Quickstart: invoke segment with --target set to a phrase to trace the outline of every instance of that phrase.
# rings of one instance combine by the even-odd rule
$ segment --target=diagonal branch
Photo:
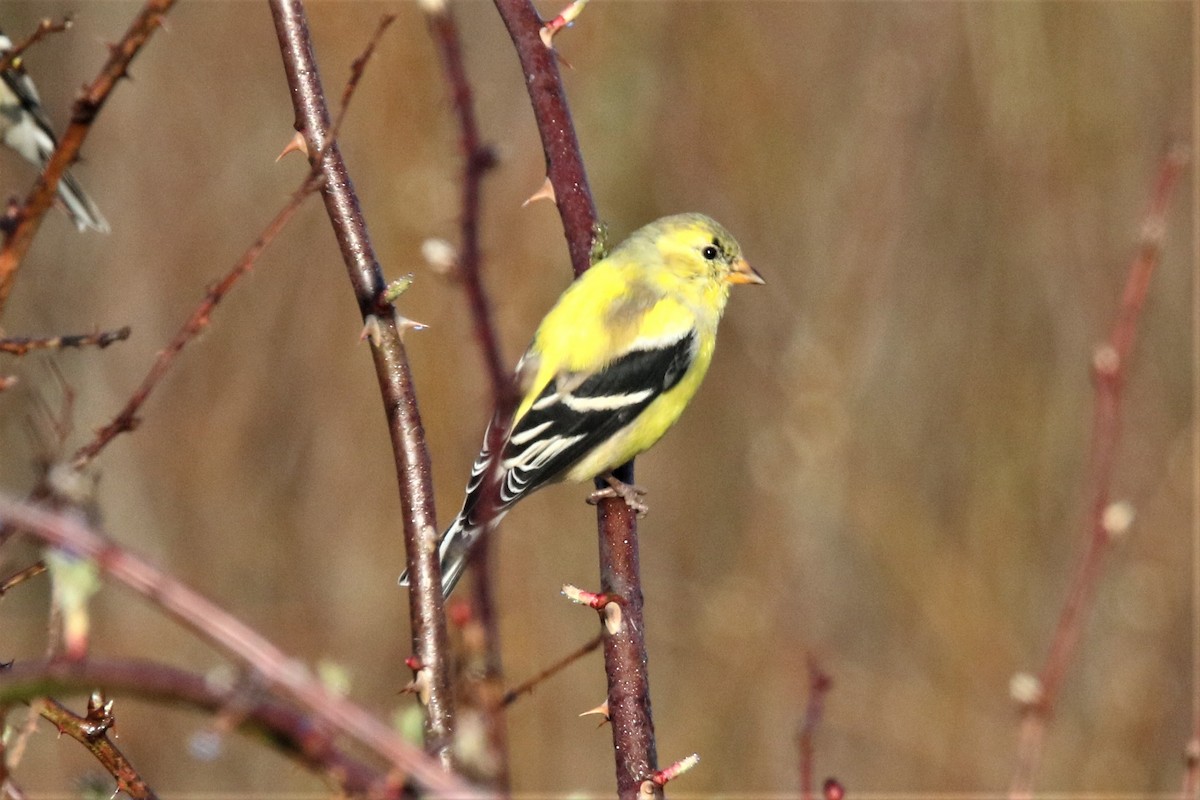
[[[134,20],[122,40],[111,48],[109,59],[95,80],[87,86],[74,105],[71,122],[63,135],[55,152],[39,176],[23,207],[18,211],[15,225],[0,251],[0,313],[4,307],[17,271],[37,232],[47,210],[52,206],[60,179],[77,157],[96,117],[120,79],[127,76],[130,63],[161,23],[162,19],[174,4],[175,0],[148,0]]]
[[[1131,264],[1115,322],[1108,338],[1094,353],[1092,367],[1095,392],[1087,483],[1088,513],[1085,523],[1086,548],[1077,564],[1068,595],[1061,612],[1045,662],[1025,700],[1018,742],[1017,760],[1008,796],[1016,800],[1032,797],[1033,778],[1040,760],[1047,725],[1058,699],[1068,668],[1073,660],[1102,573],[1103,561],[1113,539],[1123,534],[1132,520],[1132,510],[1123,503],[1112,503],[1110,489],[1116,450],[1120,436],[1122,390],[1127,380],[1136,333],[1151,278],[1161,256],[1166,213],[1176,185],[1187,162],[1187,152],[1176,147],[1167,156],[1162,165],[1143,226],[1141,243]]]
[[[354,739],[429,790],[439,794],[472,797],[481,796],[459,778],[444,771],[438,762],[403,740],[395,731],[346,699],[330,692],[301,662],[286,655],[273,644],[219,606],[152,565],[101,536],[72,515],[57,513],[0,496],[0,520],[27,536],[31,536],[52,547],[95,562],[101,572],[151,601],[162,611],[255,670],[265,682],[295,699],[326,724]]]
[[[25,51],[52,33],[62,33],[72,26],[72,16],[66,15],[58,23],[48,18],[42,19],[33,33],[0,54],[0,73],[7,71],[19,62]]]
[[[336,141],[329,139],[330,117],[315,60],[306,14],[301,0],[269,0],[295,112],[295,127],[306,139],[310,162],[318,165],[326,181],[322,196],[364,321],[373,322],[378,335],[371,338],[372,353],[389,428],[404,512],[403,521],[411,584],[410,612],[414,653],[429,691],[426,735],[428,744],[446,768],[450,768],[453,727],[453,700],[450,692],[445,623],[439,566],[436,554],[437,527],[432,496],[430,461],[410,371],[394,308],[385,297],[385,284],[349,174]]]
[[[135,800],[159,800],[156,794],[107,735],[115,723],[111,713],[111,703],[103,702],[103,694],[93,691],[85,718],[79,716],[57,701],[49,697],[41,699],[39,712],[42,717],[54,724],[58,731],[67,735],[84,745],[117,782],[117,793],[123,792]]]

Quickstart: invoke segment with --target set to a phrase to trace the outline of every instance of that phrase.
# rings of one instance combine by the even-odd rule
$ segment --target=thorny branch
[[[34,32],[21,41],[16,43],[9,49],[0,54],[0,74],[19,64],[19,60],[26,50],[52,33],[64,32],[72,26],[72,17],[68,15],[58,22],[47,18],[40,21]]]
[[[443,770],[438,762],[403,740],[391,728],[347,700],[329,691],[302,663],[286,655],[265,638],[214,603],[162,571],[108,540],[70,514],[56,513],[0,496],[0,523],[9,524],[20,533],[84,559],[92,559],[102,573],[153,602],[162,611],[255,670],[269,687],[273,687],[295,699],[325,724],[349,736],[388,761],[396,769],[436,794],[470,797],[481,796],[459,778]]]
[[[601,592],[622,598],[624,623],[614,632],[604,633],[604,654],[618,793],[621,800],[636,799],[645,784],[650,795],[662,797],[662,785],[646,780],[657,771],[657,755],[651,709],[635,512],[617,497],[601,500],[597,508]],[[581,274],[590,266],[598,219],[553,50],[542,39],[543,22],[529,0],[494,0],[518,53],[545,154],[547,173],[562,220],[575,275]],[[633,461],[616,471],[619,480],[633,483]]]
[[[53,724],[60,733],[64,733],[82,744],[104,767],[117,783],[117,793],[123,792],[135,800],[157,800],[157,796],[125,756],[108,737],[108,731],[115,723],[111,710],[111,701],[105,703],[102,692],[92,691],[86,716],[80,717],[56,700],[47,697],[38,700],[40,715]]]
[[[127,76],[130,63],[158,27],[176,0],[148,0],[120,42],[111,47],[108,60],[95,80],[87,86],[74,105],[71,122],[61,138],[54,154],[40,174],[24,205],[17,213],[17,219],[12,231],[0,249],[0,312],[2,312],[18,269],[38,230],[46,212],[53,203],[60,178],[76,159],[96,117],[119,80]]]
[[[1041,755],[1046,728],[1079,642],[1082,628],[1101,576],[1103,558],[1114,538],[1122,535],[1132,520],[1132,510],[1111,501],[1110,488],[1117,445],[1120,435],[1122,390],[1127,379],[1136,333],[1151,278],[1161,256],[1165,229],[1165,216],[1176,185],[1187,163],[1187,152],[1181,148],[1173,148],[1162,163],[1142,230],[1142,239],[1129,271],[1115,323],[1107,341],[1099,346],[1093,355],[1092,370],[1095,392],[1087,483],[1088,513],[1085,523],[1086,548],[1078,563],[1045,661],[1037,678],[1034,696],[1026,698],[1019,734],[1016,765],[1009,792],[1010,800],[1026,800],[1032,797],[1033,780]]]
[[[372,353],[387,417],[403,508],[404,533],[411,582],[410,609],[414,654],[428,691],[426,741],[446,770],[450,768],[453,731],[453,700],[450,692],[445,620],[439,566],[436,554],[437,527],[432,495],[430,461],[407,358],[394,308],[385,296],[386,283],[371,243],[364,217],[337,142],[329,138],[330,118],[315,59],[305,11],[301,0],[271,0],[270,4],[296,117],[295,127],[306,139],[310,162],[318,165],[326,181],[322,194],[364,322],[373,323]]]

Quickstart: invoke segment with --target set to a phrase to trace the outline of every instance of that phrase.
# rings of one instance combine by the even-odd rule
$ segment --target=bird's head
[[[739,244],[725,228],[707,216],[695,213],[667,216],[642,229],[654,243],[664,267],[689,282],[705,283],[726,292],[730,285],[766,283],[762,277],[751,267],[743,256]]]

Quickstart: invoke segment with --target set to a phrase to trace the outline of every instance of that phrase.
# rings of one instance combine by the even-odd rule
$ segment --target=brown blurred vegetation
[[[1083,467],[1089,430],[1091,348],[1107,333],[1163,148],[1192,137],[1192,7],[1185,3],[930,3],[628,2],[596,2],[556,43],[574,68],[564,74],[598,206],[616,238],[666,212],[705,210],[732,229],[770,286],[735,293],[707,385],[678,428],[638,464],[653,510],[641,526],[653,703],[664,762],[698,751],[704,760],[677,791],[722,795],[796,790],[795,730],[805,701],[804,659],[812,652],[835,680],[817,740],[817,776],[836,775],[853,792],[1003,790],[1011,773],[1017,716],[1006,692],[1011,675],[1040,666],[1081,540]],[[356,700],[386,716],[402,705],[408,638],[397,493],[380,401],[353,300],[320,203],[311,200],[149,402],[141,429],[112,445],[100,462],[98,500],[111,535],[211,595],[300,658],[344,664]],[[262,2],[182,2],[103,111],[76,172],[114,226],[111,236],[78,235],[60,212],[49,218],[18,279],[2,324],[11,336],[133,326],[133,338],[109,349],[3,361],[23,382],[0,396],[0,487],[20,495],[35,479],[29,417],[39,402],[60,403],[49,359],[77,392],[77,440],[110,417],[213,279],[233,262],[303,177],[302,158],[272,161],[291,135],[292,116],[269,12]],[[1193,317],[1195,210],[1189,173],[1176,200],[1136,349],[1114,491],[1139,511],[1132,533],[1114,550],[1048,742],[1039,787],[1057,791],[1166,792],[1177,788],[1192,716]],[[415,3],[314,2],[309,9],[326,87],[335,97],[380,13],[400,14],[369,68],[341,138],[386,273],[417,275],[400,307],[430,328],[407,338],[432,452],[440,520],[451,519],[486,419],[488,390],[460,290],[421,264],[422,239],[456,236],[458,158],[446,84]],[[559,220],[549,204],[519,205],[542,181],[542,157],[515,55],[490,2],[457,4],[484,133],[502,159],[485,186],[486,277],[510,362],[570,276]],[[497,552],[505,668],[518,680],[594,634],[594,619],[556,596],[561,583],[595,584],[595,522],[581,487],[557,486],[528,500],[506,520]],[[611,737],[574,715],[601,702],[605,677],[595,655],[513,706],[508,720],[517,790],[611,793]],[[118,742],[159,791],[321,791],[309,775],[254,742],[230,737],[215,761],[194,759],[188,745],[207,719],[117,697]],[[137,7],[131,3],[4,2],[0,25],[16,39],[45,17],[75,11],[77,25],[27,54],[52,119],[64,125],[77,87],[92,77]],[[143,654],[202,670],[222,659],[121,589],[106,589],[95,602],[95,655]],[[44,648],[47,584],[24,585],[0,604],[4,660],[37,657]],[[42,728],[19,774],[27,790],[61,791],[95,768],[83,750]],[[6,150],[0,153],[0,192],[24,195],[33,172]],[[0,555],[6,573],[31,557],[10,545]]]

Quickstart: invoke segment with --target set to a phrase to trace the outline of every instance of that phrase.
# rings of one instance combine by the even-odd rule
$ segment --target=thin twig
[[[42,19],[33,33],[0,54],[0,74],[14,67],[24,52],[50,34],[63,32],[70,28],[73,23],[71,15],[63,16],[62,21],[56,22],[48,18]]]
[[[0,522],[11,524],[23,535],[35,537],[44,543],[83,558],[94,560],[101,572],[151,601],[155,606],[256,671],[267,684],[291,696],[321,720],[389,761],[393,767],[435,793],[473,797],[481,796],[459,778],[443,770],[439,762],[403,740],[395,731],[346,699],[329,691],[301,662],[286,655],[273,644],[213,602],[89,528],[74,516],[50,511],[0,496]]]
[[[448,4],[426,7],[428,27],[441,58],[459,128],[459,148],[463,158],[461,185],[460,242],[456,273],[463,286],[491,390],[493,409],[513,404],[514,386],[503,364],[489,298],[482,282],[482,257],[479,239],[479,224],[482,180],[496,163],[493,148],[482,142],[475,114],[471,86],[466,70],[457,23]],[[507,792],[510,784],[509,753],[502,706],[494,701],[504,685],[498,617],[493,594],[491,546],[494,537],[486,534],[476,542],[468,566],[472,574],[471,587],[474,616],[482,630],[481,670],[469,672],[464,690],[482,714],[486,728],[489,757],[483,761],[494,767],[491,785],[500,792]]]
[[[237,690],[205,676],[154,662],[129,660],[111,661],[90,659],[82,662],[23,662],[0,672],[0,695],[6,703],[29,702],[48,694],[72,694],[102,688],[111,695],[130,696],[161,703],[186,706],[211,714],[220,714],[227,708]],[[336,746],[333,733],[320,725],[314,725],[310,716],[278,701],[264,697],[254,697],[252,702],[240,704],[237,725],[238,731],[258,738],[310,770],[325,775],[347,794],[399,799],[403,787],[388,779],[385,773],[350,756]]]
[[[531,694],[535,688],[596,649],[603,643],[603,635],[597,635],[572,652],[545,668],[535,675],[506,691],[501,701],[503,706],[509,706],[525,694]]]
[[[131,327],[125,326],[113,331],[102,331],[90,334],[61,335],[48,337],[8,337],[0,338],[0,352],[22,357],[32,350],[95,347],[103,349],[116,342],[128,339],[131,334]]]
[[[814,744],[816,731],[823,716],[825,695],[832,689],[832,679],[821,667],[814,657],[809,656],[807,665],[809,681],[808,696],[805,709],[798,736],[801,798],[805,800],[814,800]]]
[[[17,211],[14,226],[0,251],[0,313],[4,307],[17,271],[38,230],[46,212],[53,204],[59,180],[75,160],[97,116],[119,80],[127,76],[130,63],[161,23],[164,16],[174,4],[175,0],[148,0],[120,42],[111,48],[108,60],[95,80],[86,87],[74,104],[71,122],[60,139],[57,149],[42,171],[22,208]]]
[[[79,716],[54,699],[44,698],[38,701],[40,715],[54,725],[60,733],[64,733],[84,745],[116,781],[116,793],[124,793],[135,800],[157,800],[156,794],[124,755],[108,737],[107,732],[115,723],[111,710],[111,703],[104,701],[102,692],[92,692],[86,717]]]
[[[450,769],[453,732],[453,699],[450,691],[445,622],[439,565],[436,554],[437,526],[433,502],[430,462],[408,362],[394,308],[385,296],[386,284],[372,246],[358,200],[336,141],[329,140],[330,117],[316,64],[305,10],[301,0],[271,0],[270,4],[295,113],[295,127],[306,139],[311,164],[315,154],[321,154],[320,169],[326,180],[323,197],[364,322],[373,323],[372,353],[387,418],[403,508],[404,533],[410,577],[410,613],[414,653],[429,691],[426,724],[427,743],[446,769]]]
[[[1122,533],[1131,520],[1131,512],[1111,503],[1110,490],[1115,454],[1120,435],[1122,390],[1127,379],[1136,333],[1151,278],[1161,256],[1166,213],[1176,185],[1187,163],[1187,153],[1176,147],[1165,158],[1156,181],[1151,203],[1143,224],[1141,242],[1130,267],[1117,316],[1108,340],[1096,349],[1091,366],[1095,391],[1087,484],[1088,512],[1085,524],[1086,549],[1079,560],[1033,695],[1026,698],[1020,727],[1016,762],[1009,792],[1011,800],[1025,800],[1032,797],[1033,781],[1041,756],[1046,729],[1058,699],[1064,678],[1077,650],[1082,629],[1102,573],[1103,558],[1114,538]]]
[[[230,270],[214,285],[208,289],[205,296],[167,346],[161,350],[138,388],[114,418],[97,432],[93,439],[76,452],[71,463],[76,470],[86,467],[118,434],[134,430],[139,422],[138,414],[142,406],[175,361],[180,352],[210,324],[212,313],[241,277],[251,270],[264,250],[270,245],[297,212],[305,199],[319,184],[320,178],[310,174],[285,205]]]
[[[0,597],[2,597],[11,590],[22,583],[36,576],[46,572],[45,562],[39,561],[12,574],[0,581]]]

